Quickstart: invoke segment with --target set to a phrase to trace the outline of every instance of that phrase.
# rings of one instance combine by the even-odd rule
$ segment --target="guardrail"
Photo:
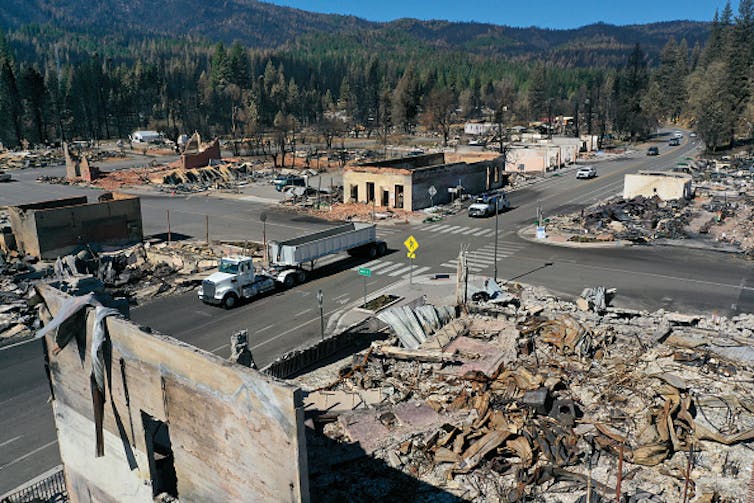
[[[0,503],[65,503],[69,501],[62,464],[6,494],[0,497]]]

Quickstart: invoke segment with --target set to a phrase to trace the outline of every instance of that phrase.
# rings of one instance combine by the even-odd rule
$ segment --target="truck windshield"
[[[219,272],[227,273],[232,274],[238,274],[238,264],[222,260],[221,259],[219,267]]]

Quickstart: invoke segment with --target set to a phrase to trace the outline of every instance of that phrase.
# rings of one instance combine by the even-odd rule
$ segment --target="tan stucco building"
[[[346,168],[343,175],[344,203],[356,203],[373,204],[377,207],[416,210],[449,202],[460,187],[467,193],[474,194],[502,187],[504,183],[502,158],[498,154],[488,153],[477,153],[468,155],[444,153],[435,153],[360,164]],[[434,196],[430,195],[430,187],[434,187]]]

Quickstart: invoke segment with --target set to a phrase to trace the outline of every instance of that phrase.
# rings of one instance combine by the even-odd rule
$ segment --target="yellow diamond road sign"
[[[408,251],[408,252],[412,254],[419,248],[419,244],[417,240],[412,235],[408,237],[406,241],[404,241],[404,245]]]
[[[411,259],[415,259],[416,258],[416,254],[412,252],[408,252],[407,255],[407,257]]]

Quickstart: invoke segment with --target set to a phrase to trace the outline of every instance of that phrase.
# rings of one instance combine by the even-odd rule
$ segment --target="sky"
[[[439,19],[455,21],[473,21],[520,27],[536,26],[546,28],[563,29],[574,28],[598,22],[621,25],[638,24],[684,19],[704,21],[711,21],[716,8],[722,11],[726,0],[506,0],[263,0],[268,2],[316,12],[352,15],[373,21],[388,21],[405,17],[421,19]],[[735,13],[738,5],[738,0],[730,0]]]

